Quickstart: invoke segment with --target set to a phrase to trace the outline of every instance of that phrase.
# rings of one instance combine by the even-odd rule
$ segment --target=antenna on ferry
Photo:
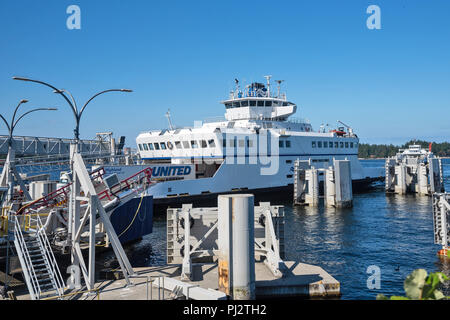
[[[277,98],[278,98],[280,97],[280,93],[281,83],[285,81],[283,80],[276,80],[276,81],[278,85],[277,86],[278,93],[277,91]]]
[[[267,89],[268,91],[267,96],[270,97],[270,78],[273,76],[269,75],[265,75],[267,76],[263,76],[266,78],[267,82]]]
[[[173,127],[170,116],[170,110],[169,108],[165,115],[166,116],[168,120],[169,128],[171,130],[173,130]]]
[[[235,80],[235,86],[236,84],[235,96],[236,98],[236,95],[239,95],[240,88],[239,87],[239,81],[236,77]]]

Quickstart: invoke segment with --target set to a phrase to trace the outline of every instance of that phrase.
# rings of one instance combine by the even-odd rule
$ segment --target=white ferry
[[[235,90],[231,91],[229,98],[221,103],[225,105],[225,117],[221,119],[208,120],[189,128],[173,128],[169,118],[169,128],[155,131],[142,132],[136,139],[139,155],[145,165],[160,165],[165,163],[169,166],[192,166],[195,173],[193,177],[184,179],[182,174],[172,174],[150,187],[148,191],[154,198],[155,204],[170,204],[182,202],[192,202],[207,198],[216,198],[218,194],[248,192],[258,195],[282,191],[281,195],[292,194],[293,184],[293,168],[295,159],[308,160],[317,168],[324,168],[333,164],[333,158],[351,160],[352,179],[355,188],[366,186],[376,180],[382,180],[384,176],[384,168],[363,168],[358,159],[358,151],[359,139],[350,127],[346,126],[327,131],[323,126],[315,132],[308,120],[291,118],[297,112],[297,104],[287,100],[286,94],[280,92],[281,81],[277,81],[277,89],[272,92],[270,76],[266,76],[267,84],[256,82],[241,88],[237,79]]]

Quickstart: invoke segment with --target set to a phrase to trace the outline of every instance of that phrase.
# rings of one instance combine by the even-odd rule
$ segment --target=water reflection
[[[354,194],[354,208],[342,210],[324,207],[322,203],[319,207],[299,206],[293,207],[291,202],[279,203],[285,206],[285,228],[286,258],[319,265],[341,282],[342,299],[374,299],[379,292],[388,295],[404,295],[403,282],[407,275],[417,268],[424,268],[429,272],[442,271],[450,275],[450,259],[440,259],[436,254],[440,247],[434,244],[431,198],[411,195],[402,196],[398,195],[386,196],[384,192],[384,185],[380,184],[377,188],[369,192]],[[153,234],[146,236],[133,255],[140,263],[149,265],[164,264],[166,259],[165,246],[166,228],[165,217],[156,216]],[[371,290],[367,289],[367,267],[375,265],[381,268],[381,290]],[[446,190],[450,190],[450,160],[446,158],[443,162]],[[384,166],[384,161],[365,161],[364,166]],[[450,286],[445,286],[446,294],[450,294]]]

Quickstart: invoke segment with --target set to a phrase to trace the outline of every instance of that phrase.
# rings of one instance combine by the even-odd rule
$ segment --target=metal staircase
[[[435,244],[439,244],[445,249],[450,248],[450,237],[449,218],[448,216],[450,212],[450,194],[446,193],[434,193],[432,198],[433,206],[433,218],[434,236],[434,240]]]
[[[32,216],[28,215],[25,216],[11,215],[9,219],[11,234],[13,238],[16,251],[21,264],[24,277],[27,286],[32,300],[37,300],[47,298],[62,297],[64,293],[64,283],[56,261],[39,215]]]

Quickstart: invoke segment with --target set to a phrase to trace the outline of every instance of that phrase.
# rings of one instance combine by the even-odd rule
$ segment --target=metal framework
[[[95,239],[97,219],[102,223],[120,266],[124,276],[128,285],[131,285],[129,277],[134,274],[132,267],[124,251],[122,246],[97,193],[81,156],[77,151],[77,144],[71,145],[71,164],[73,176],[69,200],[68,238],[70,242],[72,264],[80,267],[83,276],[88,290],[93,290],[95,283],[95,253],[96,239]],[[89,260],[86,266],[81,250],[80,241],[81,235],[85,230],[87,223],[89,223],[88,227],[89,235]],[[88,206],[81,217],[81,201],[88,201]]]
[[[76,140],[63,138],[45,137],[17,136],[13,136],[13,142],[18,156],[31,157],[42,156],[40,157],[53,156],[66,156],[69,154],[70,146]],[[86,140],[79,140],[80,147],[79,151],[85,155],[92,155],[111,154],[111,146],[110,141],[96,138],[98,139]],[[0,135],[0,155],[4,155],[8,153],[8,142],[9,136],[5,135]],[[23,158],[23,161],[38,160],[38,158],[28,159]]]
[[[167,209],[167,257],[168,263],[178,263],[182,264],[182,279],[190,279],[192,274],[192,261],[204,261],[208,258],[216,258],[218,255],[217,238],[218,220],[218,208],[193,208],[191,204],[185,204],[180,208]],[[255,213],[254,215],[255,219],[255,255],[265,258],[264,262],[270,271],[277,277],[281,277],[284,269],[284,263],[282,259],[284,256],[284,210],[282,206],[272,206],[267,202],[261,202],[259,206],[254,207]]]

